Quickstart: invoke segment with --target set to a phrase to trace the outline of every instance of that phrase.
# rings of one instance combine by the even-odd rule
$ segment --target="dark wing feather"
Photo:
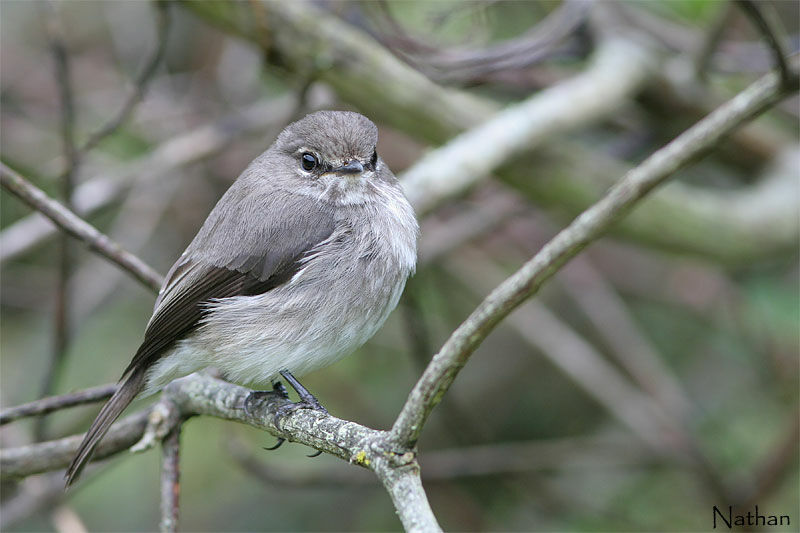
[[[209,216],[203,227],[180,260],[169,273],[163,294],[159,297],[154,314],[146,328],[144,341],[123,374],[127,374],[138,368],[148,368],[172,346],[199,325],[210,300],[236,296],[261,294],[288,281],[300,269],[303,256],[333,234],[336,221],[330,208],[309,198],[259,188],[247,189],[247,183],[237,182],[226,194]]]
[[[191,285],[180,287],[180,292],[167,300],[159,307],[148,325],[143,342],[123,374],[127,374],[137,367],[149,368],[162,354],[199,325],[206,309],[205,304],[211,300],[239,296],[250,296],[264,293],[288,281],[299,269],[303,253],[300,253],[263,281],[249,272],[244,273],[226,268],[207,265],[195,265],[190,279]]]

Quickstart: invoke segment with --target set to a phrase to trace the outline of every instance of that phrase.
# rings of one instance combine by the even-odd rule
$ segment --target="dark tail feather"
[[[145,374],[144,370],[134,370],[123,382],[114,394],[103,407],[86,434],[73,460],[69,466],[65,475],[66,483],[65,488],[69,487],[79,476],[84,467],[91,457],[95,448],[106,433],[111,425],[134,399],[143,387]]]

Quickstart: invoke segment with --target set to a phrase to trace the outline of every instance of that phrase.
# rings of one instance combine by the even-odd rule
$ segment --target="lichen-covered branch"
[[[195,375],[172,382],[164,391],[165,399],[176,405],[183,416],[202,414],[241,422],[267,430],[275,436],[316,448],[373,471],[389,491],[406,531],[440,531],[439,527],[429,505],[419,477],[419,467],[413,447],[398,446],[385,432],[371,429],[353,422],[342,420],[323,412],[308,410],[298,410],[276,421],[276,413],[290,401],[277,394],[264,395],[254,400],[250,397],[251,390],[204,376]]]
[[[170,383],[164,390],[161,399],[153,408],[129,417],[114,425],[100,444],[93,460],[100,459],[129,448],[152,431],[169,439],[184,418],[198,415],[213,416],[263,429],[276,436],[321,450],[373,471],[389,491],[405,528],[410,531],[440,531],[420,481],[415,449],[403,446],[388,438],[387,432],[376,430],[314,410],[299,409],[279,418],[280,409],[289,405],[291,401],[278,394],[261,395],[253,400],[249,389],[200,374],[193,374]],[[4,480],[67,467],[83,436],[74,436],[63,439],[0,451],[0,472]],[[167,416],[151,417],[164,405],[169,405]],[[164,426],[153,430],[153,423],[160,423]],[[169,459],[170,469],[174,459]]]

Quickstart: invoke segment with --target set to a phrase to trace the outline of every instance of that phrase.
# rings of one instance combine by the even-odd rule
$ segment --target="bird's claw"
[[[269,451],[277,450],[286,440],[286,439],[282,437],[278,437],[277,441],[275,445],[271,447],[265,447],[262,449]]]

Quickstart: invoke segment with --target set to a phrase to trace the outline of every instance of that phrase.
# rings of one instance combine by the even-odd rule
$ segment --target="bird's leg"
[[[300,401],[292,404],[281,406],[276,414],[276,417],[282,417],[297,409],[303,408],[317,410],[328,414],[328,412],[321,404],[314,395],[309,392],[288,370],[284,370],[279,373],[294,389],[300,398]],[[312,458],[320,455],[323,450],[319,450],[314,453],[307,456]],[[273,449],[284,443],[280,439]]]
[[[295,403],[290,406],[284,406],[290,412],[300,408],[317,410],[329,415],[327,410],[322,406],[315,396],[308,391],[288,370],[283,370],[279,372],[283,378],[290,384],[297,393],[300,399],[300,402]],[[289,413],[282,413],[281,416],[282,416]],[[279,410],[284,409],[283,405]]]

